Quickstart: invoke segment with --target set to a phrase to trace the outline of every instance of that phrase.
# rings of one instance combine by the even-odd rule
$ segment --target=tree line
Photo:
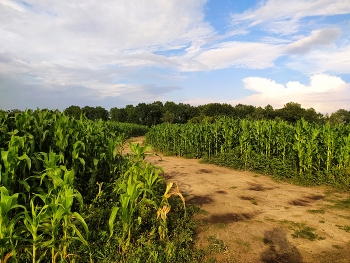
[[[112,107],[109,111],[100,106],[94,107],[89,106],[81,107],[73,105],[64,110],[64,114],[79,118],[83,114],[89,119],[94,120],[98,119],[132,123],[149,126],[156,125],[164,122],[171,123],[199,123],[205,121],[210,122],[221,116],[226,116],[238,119],[244,119],[259,120],[263,119],[270,120],[283,120],[292,123],[296,123],[299,119],[303,118],[309,122],[322,124],[328,122],[332,124],[350,123],[350,112],[344,109],[340,109],[330,115],[324,115],[315,111],[312,107],[307,109],[301,107],[301,104],[293,102],[286,103],[283,108],[275,109],[270,105],[264,107],[257,107],[250,105],[238,104],[234,106],[230,104],[222,103],[212,103],[196,106],[192,106],[188,104],[169,102],[164,103],[159,101],[156,101],[148,104],[144,103],[140,103],[136,106],[132,105],[127,105],[123,108]],[[16,109],[8,112],[14,114],[21,111]]]

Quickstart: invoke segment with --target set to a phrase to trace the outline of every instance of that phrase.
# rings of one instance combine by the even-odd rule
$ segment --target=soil
[[[306,187],[294,185],[284,182],[277,182],[268,176],[245,171],[238,171],[210,164],[203,164],[197,159],[187,159],[180,157],[159,155],[149,155],[146,160],[164,169],[166,180],[177,182],[181,191],[186,197],[186,203],[200,206],[201,210],[195,217],[199,225],[196,231],[195,240],[195,248],[205,249],[208,254],[204,262],[249,262],[253,263],[292,262],[302,263],[313,262],[322,263],[337,262],[350,263],[350,202],[340,202],[350,197],[350,192],[340,192],[330,188],[322,187]],[[132,138],[133,143],[143,143],[144,137]]]

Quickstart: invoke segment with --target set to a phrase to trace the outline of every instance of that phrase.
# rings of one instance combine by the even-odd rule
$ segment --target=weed
[[[325,221],[324,220],[320,220],[319,223],[325,223]]]
[[[221,253],[227,250],[227,246],[225,245],[224,241],[216,238],[216,236],[208,236],[207,239],[208,243],[209,241],[208,251],[212,253]]]
[[[234,189],[238,188],[236,187],[238,186],[232,186],[229,188]]]

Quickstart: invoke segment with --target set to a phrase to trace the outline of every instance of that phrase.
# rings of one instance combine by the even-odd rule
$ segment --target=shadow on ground
[[[265,263],[302,263],[303,261],[302,257],[298,249],[290,243],[287,239],[286,232],[279,228],[274,228],[271,230],[265,231],[264,236],[264,242],[268,247],[261,255],[261,261]]]

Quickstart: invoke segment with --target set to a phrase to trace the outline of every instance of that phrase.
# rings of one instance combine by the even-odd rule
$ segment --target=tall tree
[[[301,106],[301,104],[293,102],[287,102],[289,103],[285,104],[283,108],[281,109],[276,110],[276,115],[281,118],[281,119],[292,123],[296,123],[299,120],[305,116],[305,108],[304,110]]]
[[[127,122],[127,112],[124,107],[119,109],[116,107],[110,109],[110,119],[113,121],[123,122]]]
[[[236,118],[243,119],[247,118],[253,114],[255,110],[255,106],[250,105],[238,104],[234,107],[234,117]]]
[[[333,113],[332,113],[330,117],[329,118],[330,123],[334,125],[339,124],[349,124],[350,122],[350,111],[348,111],[344,109],[340,109]]]
[[[71,105],[71,106],[65,109],[64,112],[66,115],[74,117],[75,119],[79,119],[82,112],[81,108],[79,106]]]

